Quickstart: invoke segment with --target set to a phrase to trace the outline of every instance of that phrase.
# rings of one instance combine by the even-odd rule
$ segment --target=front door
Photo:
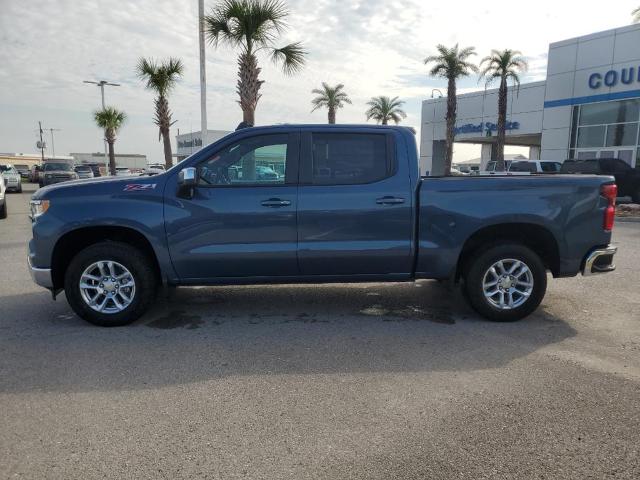
[[[410,177],[406,163],[397,161],[394,134],[373,129],[365,133],[341,132],[337,129],[333,131],[303,131],[302,137],[301,173],[298,202],[298,259],[302,275],[340,276],[355,275],[385,276],[395,274],[408,277],[412,269],[413,208],[414,200],[411,192]]]
[[[191,199],[178,198],[176,192],[168,191],[165,212],[167,235],[171,258],[177,274],[182,281],[213,280],[223,278],[294,276],[298,274],[297,257],[297,189],[299,138],[297,134],[269,134],[254,136],[249,135],[222,148],[198,164],[198,184]]]

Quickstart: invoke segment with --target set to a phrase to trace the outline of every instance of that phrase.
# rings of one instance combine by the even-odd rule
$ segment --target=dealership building
[[[639,128],[640,122],[640,24],[625,27],[553,43],[549,47],[546,80],[521,85],[520,89],[510,88],[508,102],[506,144],[528,147],[532,159],[563,161],[570,158],[620,158],[634,167],[640,168]],[[497,155],[495,149],[498,97],[497,89],[483,90],[477,92],[459,95],[455,142],[480,144],[483,166]],[[421,150],[421,171],[426,174],[440,175],[444,172],[446,98],[424,100],[422,107]]]

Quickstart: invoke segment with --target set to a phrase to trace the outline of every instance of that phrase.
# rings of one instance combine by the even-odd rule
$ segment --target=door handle
[[[379,198],[375,201],[379,205],[397,205],[402,204],[406,201],[405,200],[404,198],[388,196],[384,196],[386,197]]]
[[[261,202],[261,205],[265,207],[274,208],[280,208],[288,206],[292,205],[291,204],[291,202],[287,200],[284,200],[276,198],[271,198],[273,199],[266,200]]]

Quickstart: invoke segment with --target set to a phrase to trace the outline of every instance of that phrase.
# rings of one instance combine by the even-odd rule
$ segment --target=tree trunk
[[[111,176],[116,176],[116,165],[114,148],[114,144],[115,140],[111,138],[107,140],[108,145],[109,159],[109,171]]]
[[[256,56],[252,53],[245,52],[241,54],[238,60],[239,69],[238,73],[237,92],[239,96],[239,103],[243,112],[243,121],[251,125],[255,125],[255,112],[258,102],[261,97],[259,90],[264,82],[259,80],[259,76],[261,69],[259,68]]]
[[[497,152],[496,161],[496,171],[505,172],[504,152],[506,132],[507,97],[507,85],[506,78],[502,78],[499,90],[498,113],[497,138],[496,147]]]
[[[155,124],[159,126],[159,132],[160,136],[163,141],[165,164],[167,169],[173,167],[172,150],[170,136],[171,119],[172,115],[166,97],[160,96],[155,100],[156,112]]]
[[[164,153],[165,159],[165,168],[168,169],[173,167],[172,149],[170,137],[170,132],[169,128],[167,128],[161,132],[163,140]]]
[[[455,138],[455,125],[457,113],[456,81],[455,78],[449,78],[448,82],[447,99],[446,130],[446,146],[444,172],[444,176],[450,176],[453,157],[453,146]]]
[[[388,120],[385,116],[382,120],[382,125],[388,125]]]
[[[336,111],[335,107],[329,107],[328,116],[328,123],[331,124],[335,124],[336,122]]]

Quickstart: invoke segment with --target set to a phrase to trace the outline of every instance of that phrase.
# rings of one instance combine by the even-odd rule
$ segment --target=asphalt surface
[[[620,248],[617,272],[609,275],[551,281],[547,297],[537,314],[516,324],[490,324],[471,312],[457,292],[433,281],[414,284],[245,287],[178,289],[171,299],[159,299],[152,312],[130,327],[111,329],[96,328],[75,317],[62,295],[53,303],[49,294],[31,283],[24,259],[30,228],[27,212],[28,194],[8,194],[9,218],[0,222],[0,478],[95,478],[328,479],[557,478],[561,479],[640,478],[640,223],[617,224],[614,237]]]

